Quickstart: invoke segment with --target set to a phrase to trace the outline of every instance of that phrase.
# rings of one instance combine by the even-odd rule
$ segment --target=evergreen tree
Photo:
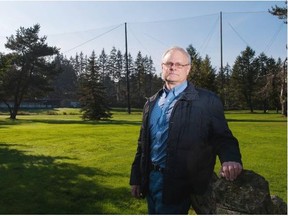
[[[116,69],[115,67],[114,80],[116,91],[116,97],[117,105],[120,102],[122,94],[121,93],[121,83],[120,81],[123,76],[125,77],[124,70],[123,60],[123,56],[120,50],[118,50],[116,54],[115,65]]]
[[[146,71],[146,77],[145,84],[146,82],[145,89],[145,93],[146,97],[148,97],[152,95],[155,91],[154,89],[153,91],[154,86],[152,81],[153,81],[154,76],[155,72],[155,69],[152,58],[147,56],[146,56],[144,60],[145,64]]]
[[[133,94],[131,94],[131,98],[137,107],[141,107],[145,98],[145,77],[146,73],[145,68],[144,59],[141,52],[139,51],[138,53],[134,65],[135,63],[135,70],[133,75],[132,73],[132,84]]]
[[[195,86],[204,88],[208,89],[212,91],[216,91],[216,85],[215,80],[216,78],[215,69],[212,67],[210,59],[208,55],[206,55],[204,61],[201,57],[197,52],[195,48],[191,45],[187,48],[187,51],[190,55],[192,59],[192,66],[190,70],[190,72],[188,76],[188,80],[192,82]]]
[[[116,64],[117,58],[117,51],[115,47],[113,47],[108,56],[107,69],[107,74],[105,78],[104,84],[107,90],[107,94],[109,97],[109,101],[112,101],[113,103],[117,101],[117,88],[115,85],[117,80],[116,76],[117,68]]]
[[[51,99],[57,99],[61,100],[61,106],[66,107],[72,106],[71,105],[71,101],[76,101],[78,100],[77,95],[77,74],[75,69],[74,68],[73,64],[75,63],[73,58],[69,59],[71,60],[66,59],[63,55],[59,55],[55,57],[56,66],[60,68],[61,72],[61,73],[57,75],[51,84],[54,90],[54,91],[50,93],[48,97]]]
[[[14,79],[13,77],[17,76],[17,71],[14,64],[14,59],[16,58],[16,54],[8,54],[6,55],[2,53],[0,53],[0,101],[7,105],[8,108],[11,109],[10,106],[9,101],[13,95],[12,93],[11,95],[7,94],[7,92],[8,89],[13,89],[14,83]]]
[[[104,82],[106,74],[107,76],[108,70],[108,56],[106,54],[104,49],[102,49],[101,53],[98,59],[99,71],[100,75],[100,79],[103,84]]]
[[[76,73],[77,78],[79,78],[81,74],[81,72],[80,59],[78,54],[77,52],[74,60],[71,56],[71,58],[73,67]]]
[[[256,58],[257,68],[259,73],[259,77],[257,79],[257,87],[256,85],[257,90],[255,91],[257,91],[256,95],[258,95],[258,96],[257,100],[261,101],[264,114],[268,109],[268,102],[270,91],[269,77],[268,68],[268,57],[263,53],[262,53]]]
[[[268,76],[267,80],[268,80],[267,86],[269,91],[269,99],[268,97],[269,106],[276,110],[278,114],[278,112],[281,106],[280,100],[279,99],[281,96],[281,80],[283,68],[281,66],[282,64],[281,59],[277,59],[279,60],[277,61],[271,57],[271,58],[268,59]],[[286,89],[286,96],[287,94],[287,87]],[[284,114],[285,116],[285,113],[281,113]],[[287,113],[287,108],[286,111]]]
[[[279,19],[284,20],[284,23],[287,24],[287,6],[285,7],[280,7],[276,5],[274,6],[276,7],[272,7],[271,11],[270,9],[268,10],[270,14],[271,13],[273,15],[278,17]],[[287,1],[285,1],[286,6],[287,5]]]
[[[122,78],[121,81],[123,87],[121,90],[121,91],[125,97],[124,102],[123,100],[123,105],[128,107],[127,108],[129,109],[129,106],[131,109],[131,96],[134,91],[131,91],[131,87],[132,77],[134,73],[134,62],[133,58],[129,52],[127,56],[128,61],[126,63],[126,58],[124,58],[124,62],[123,64],[125,65],[125,69],[124,71],[125,77]],[[127,72],[126,68],[126,64],[127,64],[128,70]],[[135,105],[134,107],[136,107]],[[128,111],[129,113],[129,110]]]
[[[108,97],[107,100],[110,101],[110,104],[115,106],[114,102],[116,101],[116,91],[115,84],[111,75],[112,74],[114,74],[114,64],[109,55],[106,55],[105,50],[103,49],[98,59],[97,58],[97,63],[99,68],[100,82],[104,85],[107,97]],[[114,47],[113,50],[115,49],[116,50]]]
[[[216,86],[215,80],[216,78],[215,69],[212,67],[210,59],[208,55],[207,54],[205,58],[201,63],[200,69],[201,73],[201,79],[202,83],[199,85],[202,87],[210,90],[215,92],[217,91]]]
[[[191,64],[192,64],[189,75],[188,76],[188,80],[192,82],[195,86],[201,87],[201,82],[202,84],[201,77],[201,67],[202,59],[200,55],[198,54],[196,49],[191,45],[189,45],[187,49],[187,52],[190,54],[191,58]]]
[[[111,117],[110,109],[107,103],[107,97],[105,93],[105,88],[100,81],[99,68],[96,63],[96,56],[94,50],[88,60],[85,74],[83,74],[80,85],[80,94],[81,94],[80,98],[82,117],[84,119],[95,120],[106,119]]]
[[[116,63],[117,61],[117,51],[115,47],[114,46],[110,52],[108,60],[108,73],[110,77],[111,80],[116,81],[117,77],[116,75],[117,69]]]
[[[219,70],[219,72],[217,76],[216,77],[216,83],[219,95],[226,110],[227,109],[231,109],[233,106],[232,91],[231,91],[233,87],[232,88],[230,84],[231,76],[231,68],[229,64],[228,64],[221,70]]]
[[[191,63],[193,59],[198,59],[199,58],[199,54],[198,54],[196,49],[190,44],[186,49],[189,54],[191,57]]]
[[[56,69],[56,65],[54,61],[49,61],[47,57],[58,54],[58,49],[55,47],[51,47],[46,44],[47,36],[39,37],[40,25],[37,24],[29,28],[20,27],[15,36],[13,35],[8,38],[5,47],[11,50],[13,52],[9,56],[12,65],[5,71],[6,75],[2,76],[8,79],[0,81],[6,85],[6,88],[1,90],[4,91],[5,99],[9,100],[13,100],[13,105],[11,106],[7,103],[11,119],[16,119],[18,111],[22,102],[25,97],[30,98],[40,97],[44,96],[47,92],[52,90],[50,84],[52,79],[60,72]]]
[[[79,69],[78,76],[81,76],[81,74],[84,74],[86,70],[87,60],[87,56],[84,56],[83,52],[80,52],[79,59]]]
[[[253,50],[249,47],[247,47],[236,59],[232,72],[232,83],[234,87],[235,92],[238,96],[241,103],[243,99],[244,99],[251,112],[255,111],[254,110],[254,105],[253,103],[255,98],[256,88],[256,82],[258,78],[259,75],[255,59],[255,51]]]

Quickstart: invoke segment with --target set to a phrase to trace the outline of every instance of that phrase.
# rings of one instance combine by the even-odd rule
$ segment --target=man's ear
[[[190,64],[187,69],[187,76],[188,76],[191,70],[192,66]]]

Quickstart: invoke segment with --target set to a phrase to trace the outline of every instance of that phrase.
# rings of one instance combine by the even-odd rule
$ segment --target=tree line
[[[126,59],[124,54],[119,50],[113,47],[108,55],[104,48],[98,56],[94,50],[90,56],[85,56],[82,52],[68,59],[62,55],[57,55],[55,59],[59,68],[61,68],[62,73],[57,76],[52,85],[57,91],[51,92],[47,98],[62,100],[62,106],[69,106],[71,101],[78,101],[83,110],[97,110],[100,112],[107,110],[108,115],[108,107],[127,107],[129,102],[129,106],[136,108],[142,107],[147,97],[161,88],[163,84],[162,80],[156,73],[153,61],[151,57],[145,56],[139,51],[135,60],[129,53],[127,62],[129,74],[127,74],[126,65]],[[86,116],[85,118],[91,119],[91,117]],[[127,88],[128,84],[131,89]],[[103,110],[100,111],[102,106]]]
[[[163,87],[163,82],[159,74],[156,74],[154,63],[151,57],[145,56],[139,51],[135,59],[128,53],[126,58],[121,51],[113,47],[108,54],[104,49],[97,55],[94,50],[89,56],[80,53],[68,58],[60,53],[60,48],[48,46],[46,42],[47,36],[39,37],[40,25],[37,24],[29,28],[20,27],[15,34],[8,37],[5,46],[12,51],[8,54],[0,53],[0,103],[6,104],[11,119],[15,119],[23,100],[40,98],[50,101],[59,101],[62,107],[80,105],[83,119],[90,119],[94,120],[111,117],[110,107],[127,107],[142,108],[147,98]],[[202,57],[192,45],[188,45],[187,50],[191,57],[192,67],[188,78],[195,86],[209,89],[217,93],[221,97],[225,109],[248,109],[252,112],[256,109],[262,109],[264,113],[271,109],[280,111],[287,117],[287,60],[276,59],[266,56],[264,52],[257,56],[251,47],[247,47],[236,58],[233,66],[227,65],[223,68],[217,69],[212,66],[209,55]],[[271,12],[277,13],[278,8],[272,8]]]
[[[48,46],[46,42],[47,36],[39,37],[40,25],[37,24],[32,27],[28,28],[21,27],[16,31],[16,35],[8,36],[5,46],[13,52],[6,54],[0,52],[0,102],[6,104],[9,111],[11,119],[15,119],[22,102],[27,99],[44,98],[48,101],[61,101],[60,106],[70,106],[72,102],[78,102],[83,112],[83,119],[97,119],[109,117],[109,107],[123,107],[127,106],[128,92],[130,96],[131,107],[142,107],[145,97],[150,95],[162,86],[162,81],[160,77],[155,74],[152,57],[143,56],[139,50],[135,61],[129,53],[127,62],[129,75],[125,72],[126,59],[119,49],[118,51],[114,46],[108,55],[103,48],[101,55],[97,56],[94,51],[89,57],[85,56],[82,52],[74,57],[67,58],[60,53],[58,48]],[[129,81],[131,92],[126,90]],[[98,111],[101,115],[95,115]]]
[[[97,57],[95,51],[88,57],[81,53],[68,59],[60,53],[58,48],[46,45],[46,37],[39,37],[40,25],[37,24],[30,28],[20,28],[15,35],[8,38],[5,46],[14,52],[7,54],[0,53],[0,100],[7,105],[11,119],[15,119],[18,111],[23,100],[34,98],[44,98],[48,100],[54,100],[61,101],[60,106],[71,106],[71,102],[78,102],[83,112],[83,119],[97,119],[110,117],[109,107],[127,107],[129,102],[130,107],[141,108],[148,97],[160,89],[163,85],[160,75],[156,74],[152,57],[145,56],[139,51],[135,59],[129,53],[127,62],[121,51],[113,47],[108,55],[104,49]],[[283,114],[287,116],[287,81],[286,76],[287,62],[267,56],[263,53],[256,57],[253,48],[248,47],[240,53],[232,67],[227,64],[224,68],[217,71],[211,64],[210,58],[207,54],[203,59],[192,45],[188,45],[187,50],[191,56],[192,66],[189,79],[195,86],[209,89],[217,93],[221,98],[226,109],[248,109],[252,112],[256,109],[261,109],[265,112],[270,109],[281,110]]]
[[[283,61],[279,58],[277,60],[262,53],[258,56],[255,55],[255,51],[249,46],[238,55],[232,67],[228,64],[222,69],[220,68],[216,74],[216,68],[212,68],[209,56],[207,54],[204,59],[199,55],[195,49],[191,45],[186,49],[192,57],[192,67],[189,78],[196,86],[207,88],[218,93],[226,109],[249,109],[252,113],[255,109],[262,110],[266,113],[270,109],[278,111],[281,110],[282,114],[287,115],[287,58]]]

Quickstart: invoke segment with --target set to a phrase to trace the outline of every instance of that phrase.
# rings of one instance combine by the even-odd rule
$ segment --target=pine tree
[[[197,52],[197,50],[191,45],[189,45],[187,49],[187,52],[190,54],[191,58],[192,68],[191,66],[190,72],[188,76],[188,80],[192,82],[195,86],[201,87],[201,65],[202,59]]]
[[[232,72],[232,83],[234,87],[235,93],[238,93],[239,98],[240,102],[242,98],[246,101],[246,103],[252,113],[254,110],[254,102],[256,90],[256,83],[259,76],[259,72],[257,66],[255,56],[255,51],[253,50],[249,47],[247,47],[236,59]]]
[[[108,73],[109,75],[111,80],[115,81],[116,79],[116,73],[117,69],[116,65],[117,59],[117,51],[115,47],[114,46],[110,52],[108,60]]]
[[[120,50],[118,50],[116,54],[115,71],[114,76],[114,80],[116,91],[116,99],[117,103],[119,103],[121,98],[121,83],[120,81],[124,74],[123,56]]]
[[[154,92],[152,88],[154,87],[153,84],[152,79],[153,81],[153,77],[155,73],[155,69],[152,58],[147,56],[145,58],[145,67],[147,72],[146,73],[146,77],[145,84],[146,82],[145,88],[146,86],[145,91],[145,95],[147,96],[151,96],[153,93]]]
[[[59,55],[55,57],[56,66],[60,68],[62,72],[55,77],[55,81],[54,79],[51,84],[54,90],[54,91],[49,94],[50,99],[57,99],[61,100],[61,106],[71,106],[71,101],[75,101],[78,99],[77,96],[77,74],[75,69],[74,71],[74,67],[75,61],[71,58],[70,60],[66,59],[63,55]]]
[[[98,59],[99,71],[100,72],[101,82],[105,83],[104,82],[106,74],[107,76],[108,70],[108,56],[106,54],[104,49],[103,49]]]
[[[99,69],[96,63],[96,56],[94,50],[88,60],[86,71],[83,75],[80,81],[80,92],[81,96],[80,98],[82,117],[85,121],[86,119],[91,120],[97,120],[110,118],[113,115],[110,113],[110,109],[107,103],[107,97],[105,91],[105,87],[100,81]]]
[[[267,11],[273,15],[278,17],[279,19],[284,20],[284,23],[287,24],[287,6],[286,7],[280,7],[276,5],[275,6],[274,8],[273,6],[271,11],[270,9]],[[285,4],[287,5],[287,2],[286,0]]]
[[[133,100],[134,103],[135,101],[136,106],[139,107],[143,104],[143,100],[145,100],[145,72],[144,59],[141,52],[139,51],[138,53],[134,64],[135,64],[135,72],[132,76],[132,84],[133,88],[132,88],[134,92],[132,92],[133,94],[131,95]]]
[[[207,54],[203,60],[199,54],[198,54],[196,49],[191,45],[187,48],[187,52],[190,54],[192,61],[192,66],[189,73],[188,78],[195,86],[204,88],[208,89],[212,91],[216,91],[216,84],[215,80],[216,76],[215,71],[211,64],[210,58]]]
[[[205,58],[202,62],[200,68],[201,68],[201,72],[202,80],[201,87],[208,89],[215,92],[217,91],[216,86],[215,78],[216,79],[215,69],[212,67],[210,59],[208,55],[207,54]]]
[[[233,88],[230,83],[231,77],[231,72],[232,70],[229,64],[227,62],[227,65],[221,70],[220,68],[218,75],[217,73],[216,81],[218,92],[219,95],[222,101],[225,108],[225,109],[229,109],[233,108],[233,103],[234,103],[232,91]]]
[[[27,98],[43,97],[48,92],[52,90],[50,83],[59,72],[54,61],[49,61],[48,57],[52,56],[59,53],[59,49],[56,47],[49,47],[46,42],[47,36],[39,37],[40,25],[37,24],[29,28],[20,27],[20,29],[16,31],[16,35],[11,35],[7,40],[5,47],[10,50],[9,59],[13,59],[11,67],[6,72],[5,80],[0,80],[1,84],[6,86],[7,88],[0,90],[6,92],[4,93],[6,101],[12,100],[13,102],[11,107],[8,102],[7,104],[10,114],[10,118],[15,120],[21,104],[24,99]]]

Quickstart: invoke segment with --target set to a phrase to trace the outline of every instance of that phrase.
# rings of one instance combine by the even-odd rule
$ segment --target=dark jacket
[[[167,153],[163,184],[163,202],[169,204],[178,203],[185,197],[191,193],[198,194],[203,194],[206,190],[212,175],[217,155],[222,163],[226,161],[233,161],[241,163],[241,156],[237,139],[232,134],[228,127],[227,123],[224,116],[223,106],[219,98],[213,93],[207,90],[195,88],[190,82],[175,105],[170,118],[167,145]],[[150,167],[151,163],[150,158],[149,117],[156,100],[162,92],[160,91],[149,99],[144,106],[142,123],[136,155],[132,167],[130,181],[130,185],[140,185],[143,196],[145,196],[148,190]]]

